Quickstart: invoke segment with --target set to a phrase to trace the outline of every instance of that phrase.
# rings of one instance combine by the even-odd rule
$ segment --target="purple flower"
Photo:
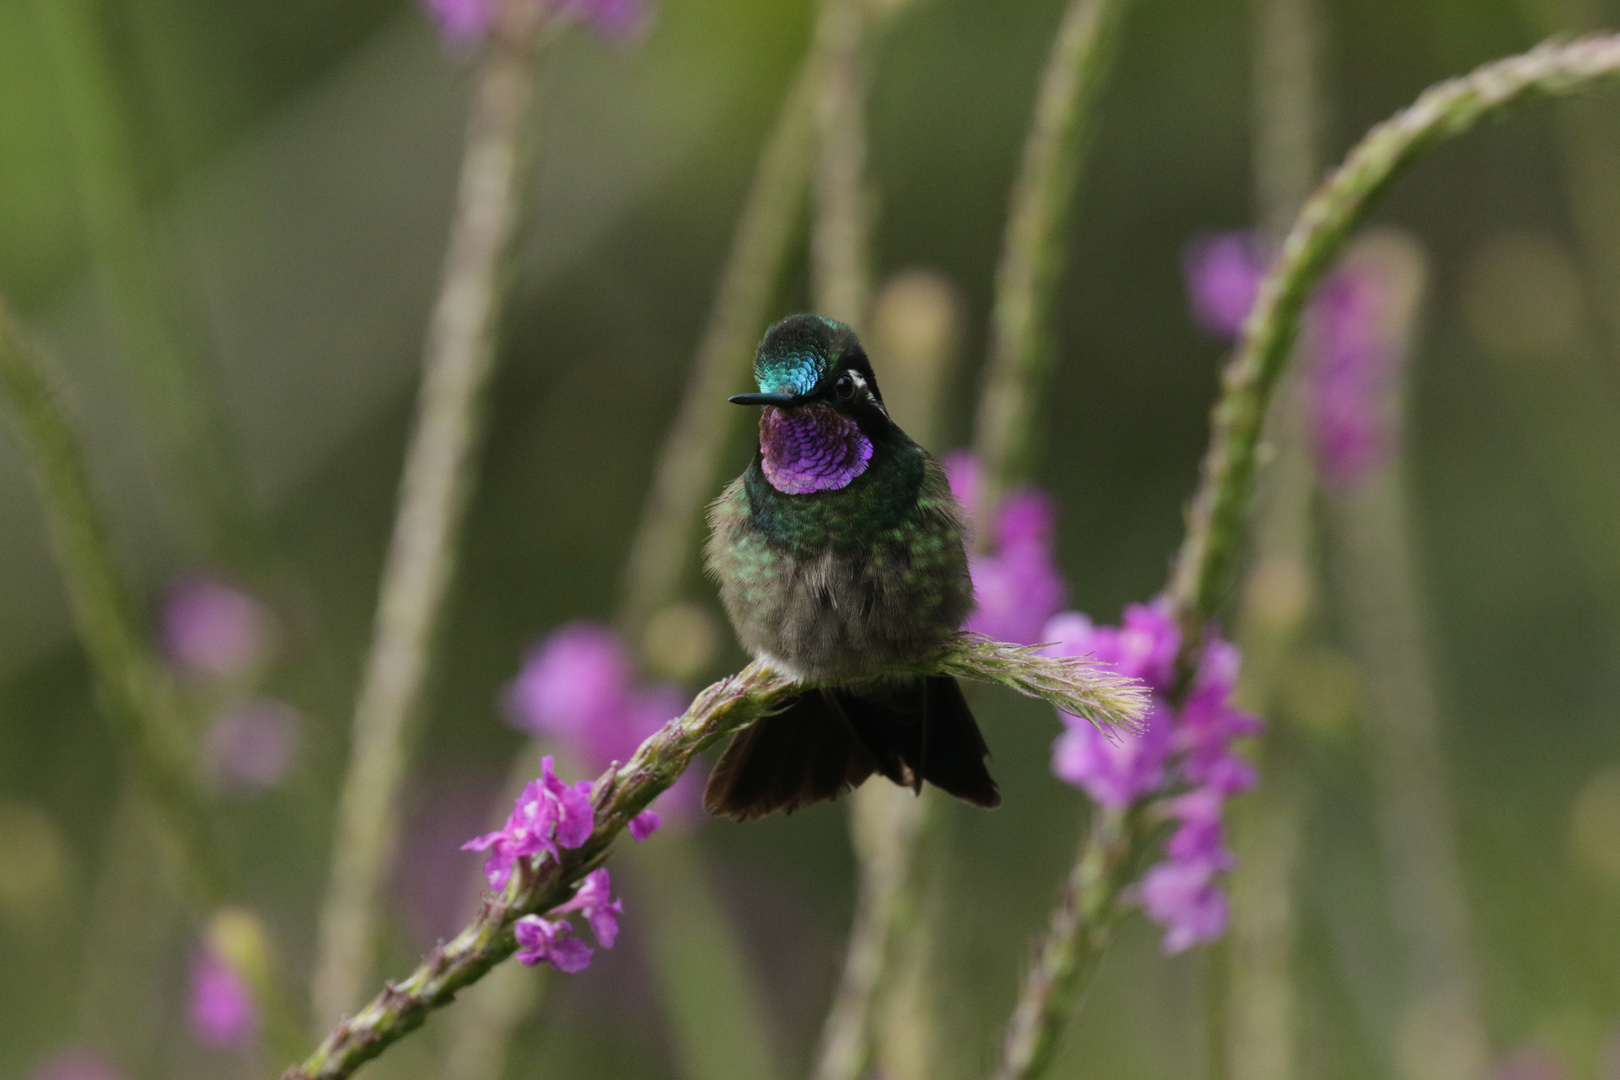
[[[258,1034],[259,1018],[250,989],[240,975],[205,942],[193,952],[190,972],[191,982],[188,1017],[193,1036],[202,1045],[218,1048],[240,1048],[251,1044]]]
[[[1082,718],[1060,712],[1065,729],[1053,747],[1053,770],[1061,780],[1083,789],[1097,802],[1112,809],[1123,809],[1140,797],[1161,787],[1164,779],[1164,764],[1170,750],[1170,724],[1155,702],[1142,720],[1143,730],[1139,735],[1124,731],[1103,731]],[[1121,632],[1106,627],[1096,628],[1084,614],[1065,612],[1048,621],[1041,638],[1055,643],[1043,651],[1056,656],[1089,656],[1114,665],[1121,673],[1141,677],[1119,662]]]
[[[645,810],[632,818],[628,825],[628,829],[633,839],[638,843],[644,841],[660,828],[662,824],[662,817],[658,812],[651,810]]]
[[[204,756],[208,771],[230,789],[246,795],[277,788],[284,779],[299,742],[302,719],[295,709],[283,702],[270,699],[254,699],[239,704],[218,715],[204,738]]]
[[[564,19],[589,23],[604,38],[619,40],[634,37],[645,28],[648,13],[643,0],[549,0],[530,0],[535,3],[551,8],[553,14]],[[427,12],[438,26],[442,35],[451,46],[464,49],[477,44],[489,32],[498,0],[422,0]]]
[[[531,966],[544,961],[567,973],[577,972],[588,966],[593,956],[591,948],[575,937],[573,925],[566,918],[548,919],[533,915],[520,919],[513,929],[520,947],[517,956],[522,963]],[[587,921],[601,948],[612,948],[618,934],[618,916],[623,913],[622,902],[611,897],[611,880],[607,869],[596,869],[586,876],[571,899],[553,910],[551,914],[559,916],[577,912]]]
[[[77,1047],[57,1052],[36,1068],[30,1075],[30,1080],[122,1080],[121,1074],[103,1055],[89,1048]]]
[[[1270,261],[1256,236],[1248,232],[1229,232],[1197,238],[1183,252],[1182,264],[1194,318],[1209,332],[1226,339],[1237,339],[1258,296],[1259,286]]]
[[[1057,511],[1052,497],[1029,487],[1011,490],[1003,500],[993,524],[995,544],[992,552],[971,554],[969,562],[977,606],[965,628],[989,638],[1023,644],[1038,644],[1047,621],[1067,600],[1067,586],[1056,567],[1053,555],[1053,540]],[[970,453],[960,451],[947,455],[944,463],[954,495],[972,518],[977,508],[978,466]]]
[[[1251,787],[1257,778],[1252,766],[1235,752],[1235,741],[1259,732],[1260,720],[1229,706],[1239,668],[1238,650],[1216,637],[1207,642],[1186,699],[1178,709],[1169,702],[1181,638],[1168,597],[1160,597],[1151,604],[1127,606],[1120,628],[1095,626],[1083,613],[1065,612],[1049,621],[1042,635],[1055,643],[1044,650],[1052,655],[1088,656],[1146,684],[1153,694],[1141,734],[1100,731],[1083,719],[1060,713],[1066,731],[1053,744],[1053,768],[1058,778],[1083,789],[1100,805],[1118,812],[1143,799],[1184,791],[1166,804],[1179,825],[1165,846],[1166,859],[1144,875],[1140,897],[1149,915],[1166,927],[1165,949],[1173,953],[1219,936],[1226,924],[1227,904],[1219,880],[1233,865],[1224,843],[1221,814],[1225,798]]]
[[[502,829],[478,837],[462,845],[462,850],[492,851],[485,864],[486,877],[493,890],[504,890],[517,859],[530,857],[544,851],[555,859],[560,856],[559,848],[578,848],[588,840],[594,828],[594,811],[590,798],[591,782],[583,781],[570,785],[555,777],[551,755],[542,758],[542,777],[526,784]]]
[[[517,960],[529,967],[545,961],[566,973],[575,973],[588,967],[592,958],[592,951],[586,944],[573,937],[573,925],[565,920],[551,921],[536,915],[521,917],[514,926],[514,933],[518,943]]]
[[[622,901],[611,899],[611,882],[608,870],[600,868],[588,874],[572,898],[555,909],[553,914],[562,914],[578,911],[591,927],[601,947],[611,949],[618,934],[617,916],[623,913]]]
[[[183,575],[172,582],[163,598],[160,625],[164,653],[174,667],[188,676],[224,679],[238,677],[263,660],[269,644],[269,620],[263,607],[250,595],[219,580],[199,575]]]
[[[638,688],[627,650],[613,629],[593,621],[576,621],[559,629],[527,653],[520,672],[506,693],[506,710],[516,726],[532,735],[553,737],[595,774],[614,763],[628,761],[645,739],[684,711],[689,698],[677,687],[666,682]],[[698,806],[696,779],[684,777],[660,801],[661,808],[691,816]]]

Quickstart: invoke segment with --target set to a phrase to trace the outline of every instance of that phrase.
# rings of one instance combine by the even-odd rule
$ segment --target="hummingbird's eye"
[[[850,374],[846,373],[839,378],[835,385],[834,390],[836,397],[841,401],[849,401],[854,397],[856,385],[854,379]]]

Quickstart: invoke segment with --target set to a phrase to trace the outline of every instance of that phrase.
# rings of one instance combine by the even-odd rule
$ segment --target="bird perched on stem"
[[[762,406],[759,448],[747,470],[710,507],[706,561],[740,641],[751,654],[798,680],[815,686],[735,737],[712,772],[704,797],[709,812],[744,820],[834,797],[876,773],[919,791],[924,780],[974,804],[994,808],[1001,796],[985,765],[986,745],[954,677],[896,674],[938,650],[959,628],[973,605],[962,514],[941,467],[888,417],[870,362],[851,328],[828,318],[798,314],[768,329],[753,365],[760,392],[730,398],[736,404]]]

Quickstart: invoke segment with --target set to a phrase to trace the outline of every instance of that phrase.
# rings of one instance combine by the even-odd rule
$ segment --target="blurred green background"
[[[291,781],[280,790],[221,809],[233,858],[270,925],[291,986],[305,986],[335,797],[461,143],[471,64],[443,48],[423,14],[404,0],[98,0],[120,95],[135,122],[140,197],[175,250],[187,312],[219,383],[253,492],[289,562],[281,650],[267,686],[308,718]],[[1413,365],[1410,465],[1474,940],[1496,1049],[1545,1046],[1577,1076],[1599,1076],[1620,1013],[1620,530],[1620,339],[1620,295],[1605,288],[1574,220],[1556,110],[1538,105],[1444,150],[1401,181],[1376,214],[1420,239],[1434,274]],[[810,5],[786,0],[661,0],[643,41],[612,47],[576,32],[552,49],[544,75],[540,163],[505,325],[487,452],[411,792],[406,844],[439,845],[416,877],[403,872],[386,971],[401,973],[447,924],[412,912],[413,881],[469,878],[479,861],[450,849],[479,829],[518,741],[497,704],[528,643],[565,620],[609,616],[655,451],[673,412],[757,150],[809,35]],[[1178,260],[1193,234],[1252,224],[1248,8],[1237,0],[1143,0],[1132,9],[1072,226],[1057,312],[1058,370],[1042,405],[1039,481],[1061,499],[1060,554],[1075,606],[1104,621],[1159,589],[1180,534],[1224,349],[1190,320]],[[81,1040],[87,981],[109,953],[85,936],[118,796],[114,764],[16,443],[0,439],[0,1077],[22,1077],[57,1047]],[[1036,77],[1061,6],[1057,0],[925,0],[906,13],[879,49],[870,113],[880,275],[917,265],[939,271],[961,292],[965,325],[939,451],[967,442],[1002,220]],[[150,603],[173,574],[199,567],[199,549],[162,490],[91,274],[58,73],[39,27],[46,0],[0,0],[0,286],[65,367],[126,566]],[[1083,823],[1083,799],[1047,769],[1056,723],[1045,707],[985,691],[976,697],[1007,802],[993,815],[951,806],[940,989],[955,1044],[942,1076],[974,1077],[991,1061],[1022,967]],[[1302,905],[1304,1065],[1310,1077],[1393,1077],[1399,958],[1386,911],[1364,758],[1353,715],[1305,705],[1308,786]],[[774,1033],[795,1074],[807,1066],[852,910],[852,866],[842,808],[822,805],[790,819],[706,824],[698,836],[765,984]],[[1338,0],[1324,5],[1324,148],[1329,160],[1430,82],[1538,41],[1568,14],[1508,0]],[[1208,1000],[1220,947],[1167,960],[1140,919],[1124,932],[1055,1075],[1178,1079],[1219,1075],[1220,1023]],[[510,1077],[674,1077],[668,1033],[649,987],[630,895],[624,944],[584,974],[550,979],[546,1006],[521,1032]],[[131,1075],[247,1076],[247,1062],[189,1046],[182,1025],[188,931],[173,920],[138,934],[157,960],[146,982],[113,988],[149,1032]],[[438,1020],[366,1075],[432,1075]],[[805,273],[796,268],[778,313],[805,306]],[[741,662],[731,639],[706,676]],[[739,436],[726,471],[741,470],[750,450]],[[1620,144],[1620,110],[1599,117]]]

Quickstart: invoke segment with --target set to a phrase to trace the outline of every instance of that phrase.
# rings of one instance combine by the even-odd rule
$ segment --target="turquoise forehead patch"
[[[796,395],[808,394],[817,386],[824,372],[824,361],[814,354],[797,354],[762,360],[756,366],[756,377],[761,393],[788,393]]]

